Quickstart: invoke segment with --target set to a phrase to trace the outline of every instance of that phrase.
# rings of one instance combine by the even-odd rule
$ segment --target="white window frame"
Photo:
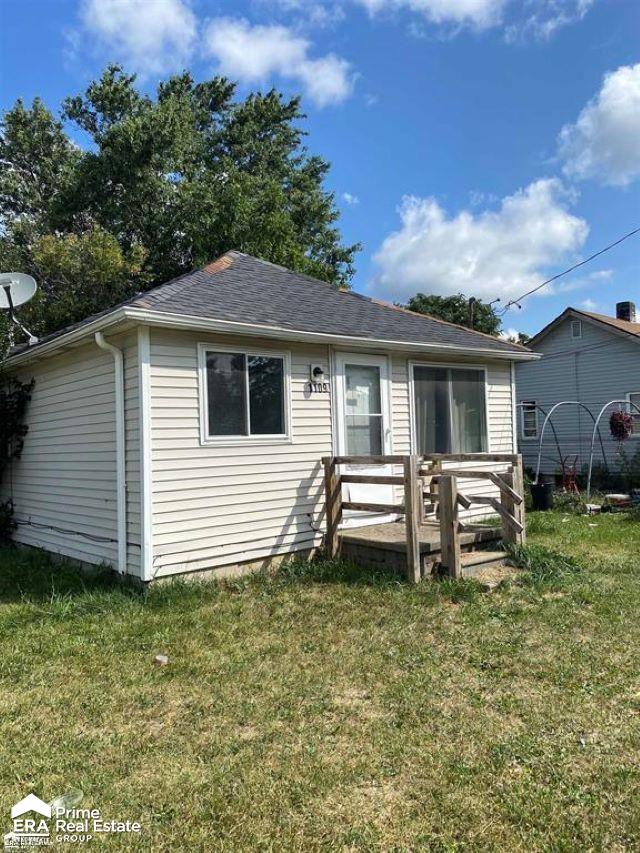
[[[634,395],[640,396],[640,391],[631,391],[626,394],[627,403],[631,404],[631,396]],[[628,411],[634,418],[636,417],[640,418],[640,413],[639,413],[629,405]],[[640,439],[640,431],[635,432],[635,428],[630,437],[630,438],[635,439]],[[640,409],[640,403],[636,404]],[[634,423],[635,426],[635,420]]]
[[[268,348],[259,348],[231,346],[221,342],[201,342],[197,344],[198,352],[199,417],[200,425],[200,445],[230,446],[247,445],[275,445],[292,443],[291,380],[291,351],[272,350]],[[285,431],[283,434],[232,435],[210,436],[208,430],[208,392],[206,358],[207,352],[215,352],[233,354],[242,354],[247,357],[258,356],[283,359],[283,411]],[[249,418],[249,408],[248,368],[246,372],[247,418]]]
[[[475,370],[480,371],[484,374],[484,396],[485,408],[486,442],[487,450],[482,452],[492,453],[492,447],[490,417],[488,372],[487,364],[471,364],[450,362],[422,361],[411,360],[408,364],[409,380],[409,397],[411,441],[412,453],[419,453],[417,441],[417,428],[415,406],[415,390],[414,375],[415,367],[428,367]],[[448,394],[449,405],[451,408],[451,394]]]
[[[536,400],[522,400],[520,406],[520,412],[521,426],[520,431],[522,441],[534,441],[538,440],[540,427],[539,422],[537,402]],[[525,435],[525,429],[524,414],[526,405],[533,406],[533,410],[535,417],[535,435]]]
[[[582,339],[582,320],[571,320],[571,336],[572,340]],[[575,334],[574,331],[576,329],[578,330],[578,334]]]

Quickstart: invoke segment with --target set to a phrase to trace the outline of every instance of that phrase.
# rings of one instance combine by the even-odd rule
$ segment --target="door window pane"
[[[381,386],[380,367],[373,365],[345,364],[345,393],[347,453],[351,455],[383,455],[383,424],[381,400]]]
[[[485,438],[486,434],[485,411],[485,386],[483,373],[477,370],[451,369],[452,395],[452,453],[471,453],[484,452],[486,448]]]
[[[347,415],[381,414],[380,373],[379,367],[375,366],[347,364],[345,368],[346,378],[346,409]]]
[[[250,430],[252,435],[280,435],[285,432],[284,421],[284,367],[282,358],[261,356],[248,356],[249,386]]]
[[[417,443],[418,452],[423,455],[430,453],[451,453],[451,439],[448,376],[448,370],[444,368],[417,366],[414,369],[414,395]]]
[[[382,455],[383,451],[382,428],[382,415],[369,416],[357,415],[347,415],[346,420],[347,444],[347,455]]]
[[[246,363],[244,354],[212,352],[207,352],[206,357],[208,409],[208,423],[209,435],[214,436],[247,435],[245,375]]]

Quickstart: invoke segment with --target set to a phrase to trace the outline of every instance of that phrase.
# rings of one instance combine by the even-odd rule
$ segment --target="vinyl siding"
[[[13,537],[18,543],[39,547],[89,563],[117,565],[116,478],[114,363],[112,356],[91,343],[40,361],[21,370],[19,377],[24,381],[34,378],[35,384],[27,415],[28,430],[21,457],[14,462],[3,483],[3,498],[13,497],[18,528]],[[128,335],[110,339],[125,350],[127,442],[129,572],[137,574],[139,565],[139,457],[138,452],[136,354],[135,337]]]
[[[310,346],[225,336],[211,336],[151,329],[151,384],[154,576],[220,567],[307,548],[320,544],[323,508],[323,475],[320,457],[331,453],[331,403],[329,394],[310,394],[308,388],[310,363],[320,363],[329,375],[329,352],[326,346]],[[198,342],[221,348],[228,346],[291,353],[291,442],[235,445],[200,444],[200,413],[198,375]]]
[[[220,567],[320,545],[324,521],[322,456],[332,454],[332,425],[331,394],[310,394],[307,388],[310,363],[322,363],[326,376],[330,377],[330,355],[328,347],[302,344],[282,344],[272,341],[151,329],[151,380],[154,577]],[[201,444],[198,363],[198,343],[278,352],[289,351],[291,358],[291,389],[292,443],[227,445]],[[493,452],[512,452],[510,363],[495,363],[488,365],[489,443]],[[411,451],[408,357],[391,357],[391,387],[393,452],[400,455]],[[468,490],[491,494],[490,484],[466,481]]]
[[[547,411],[555,404],[564,400],[574,400],[584,403],[595,418],[605,403],[615,399],[625,399],[629,392],[640,391],[640,343],[586,321],[582,320],[582,339],[574,340],[571,336],[571,318],[567,319],[544,338],[535,349],[544,356],[538,361],[518,365],[516,370],[517,402],[534,400]],[[591,416],[579,407],[571,405],[558,408],[551,418],[559,439],[561,455],[568,457],[578,456],[578,469],[588,465],[593,423]],[[551,475],[560,471],[559,454],[549,425],[544,436],[541,467],[542,473]],[[610,466],[615,469],[619,466],[618,444],[610,438],[609,417],[613,407],[601,419],[601,430],[606,455]],[[526,466],[535,468],[538,454],[538,439],[523,439],[520,409],[518,415],[518,442]],[[640,446],[640,440],[635,437],[626,442],[625,449],[632,455]],[[596,442],[594,463],[602,463],[602,452]],[[544,417],[538,413],[538,426],[541,431]]]

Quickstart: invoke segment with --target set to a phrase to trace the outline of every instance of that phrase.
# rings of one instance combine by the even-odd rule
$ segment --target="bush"
[[[33,380],[29,383],[23,383],[11,376],[0,376],[0,485],[7,469],[21,453],[28,428],[24,423],[24,416],[33,388]],[[13,519],[13,503],[11,499],[0,505],[0,542],[9,540],[15,527]]]

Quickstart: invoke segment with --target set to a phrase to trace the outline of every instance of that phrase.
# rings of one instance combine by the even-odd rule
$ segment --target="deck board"
[[[342,543],[356,545],[364,545],[378,549],[406,553],[406,538],[404,522],[400,521],[340,530],[338,535]],[[501,539],[501,527],[492,527],[484,525],[469,525],[460,534],[461,547],[491,542]],[[441,549],[439,524],[434,522],[425,522],[419,525],[419,545],[421,554],[439,553]]]

